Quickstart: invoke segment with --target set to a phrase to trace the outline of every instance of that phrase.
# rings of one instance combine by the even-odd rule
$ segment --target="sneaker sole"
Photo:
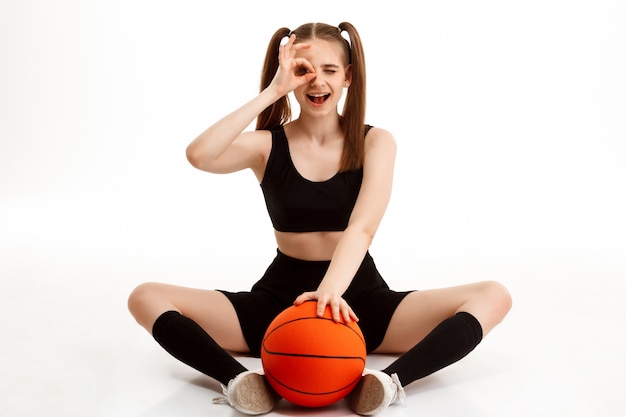
[[[350,395],[349,401],[351,409],[357,414],[366,415],[376,411],[381,405],[384,399],[384,388],[376,377],[369,375],[365,375],[357,386]]]
[[[270,412],[273,408],[276,401],[272,394],[273,390],[264,377],[258,374],[250,374],[241,381],[235,394],[233,400],[233,407],[239,411],[246,414],[253,415],[264,414]]]

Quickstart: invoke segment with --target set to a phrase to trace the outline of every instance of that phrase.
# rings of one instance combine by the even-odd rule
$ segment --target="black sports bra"
[[[338,173],[326,181],[315,182],[302,177],[295,167],[291,158],[287,138],[282,126],[272,130],[272,146],[261,185],[269,215],[276,231],[291,232],[340,231],[346,228],[360,190],[363,174],[363,169]],[[372,126],[366,126],[366,134]]]

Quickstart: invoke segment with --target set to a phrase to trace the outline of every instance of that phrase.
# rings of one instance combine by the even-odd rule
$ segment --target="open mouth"
[[[329,98],[330,94],[307,94],[307,98],[312,102],[319,105],[322,104]]]

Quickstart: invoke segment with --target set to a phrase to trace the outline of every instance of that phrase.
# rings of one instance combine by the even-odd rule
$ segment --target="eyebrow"
[[[323,66],[321,67],[325,69],[329,68],[333,68],[338,69],[339,67],[339,65],[333,64],[326,64],[322,65]]]

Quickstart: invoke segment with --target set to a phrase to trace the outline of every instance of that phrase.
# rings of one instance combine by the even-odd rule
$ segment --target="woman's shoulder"
[[[395,150],[396,144],[395,139],[391,132],[383,128],[374,126],[366,125],[366,130],[365,141],[366,149],[373,146],[376,147],[393,147]]]

